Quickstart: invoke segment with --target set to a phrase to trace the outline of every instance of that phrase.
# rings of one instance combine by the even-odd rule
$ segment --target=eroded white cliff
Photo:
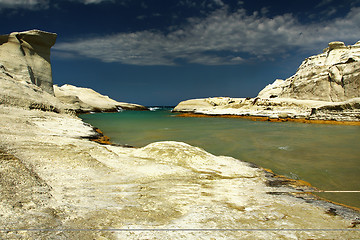
[[[322,54],[317,55],[310,57],[303,61],[296,73],[288,79],[284,80],[278,79],[273,83],[267,86],[260,92],[256,98],[236,98],[222,97],[202,99],[194,99],[181,102],[174,109],[174,111],[183,112],[192,112],[205,114],[220,115],[231,114],[229,115],[256,116],[275,118],[303,118],[311,120],[324,120],[351,121],[360,122],[360,41],[353,45],[347,46],[341,42],[331,42]]]
[[[0,95],[0,100],[2,103],[21,106],[29,108],[46,109],[56,109],[56,111],[67,110],[71,110],[77,112],[104,111],[115,111],[118,109],[147,110],[144,106],[122,102],[118,102],[100,94],[91,89],[85,88],[81,88],[69,85],[65,85],[61,87],[55,86],[55,93],[54,90],[50,58],[50,49],[56,43],[57,34],[36,30],[31,30],[22,32],[14,32],[10,34],[0,36],[0,77],[4,79],[0,83],[4,93]],[[56,99],[46,95],[43,91],[51,95],[56,94]]]
[[[258,95],[259,98],[268,98],[272,97],[289,98],[308,100],[316,100],[332,102],[336,102],[345,101],[354,98],[360,97],[360,41],[353,45],[347,46],[342,42],[331,42],[328,47],[321,54],[310,57],[304,60],[294,75],[285,80],[277,80],[272,84],[265,87]]]
[[[304,193],[314,188],[297,184],[293,181],[281,178],[252,165],[229,157],[215,156],[203,150],[184,143],[172,142],[163,142],[153,143],[141,148],[128,148],[119,146],[103,145],[87,140],[97,134],[91,126],[75,116],[61,111],[64,107],[58,99],[34,84],[21,79],[21,75],[2,68],[0,74],[0,223],[0,239],[211,239],[309,239],[318,238],[353,239],[358,236],[357,212],[344,207],[318,200]],[[235,100],[229,98],[206,100],[203,106],[213,107],[217,105],[238,104]],[[321,229],[345,229],[340,232],[321,231]],[[176,229],[184,231],[162,231],[161,229]],[[281,181],[291,183],[282,186]],[[300,229],[312,229],[316,231],[304,231]],[[190,229],[200,229],[200,231],[187,231]],[[146,228],[150,231],[135,231]],[[245,229],[236,232],[230,229]],[[258,231],[245,231],[251,228]],[[281,229],[274,232],[270,229]]]
[[[53,33],[46,32],[38,30],[29,30],[31,31],[18,32],[14,32],[10,34],[0,36],[0,67],[5,69],[13,79],[35,84],[48,93],[53,94],[53,85],[50,58],[50,48],[55,44],[57,35]]]

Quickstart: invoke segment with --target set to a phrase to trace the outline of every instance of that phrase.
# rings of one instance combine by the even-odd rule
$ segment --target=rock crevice
[[[17,79],[17,80],[35,84],[45,91],[51,94],[54,94],[50,59],[50,48],[55,44],[57,35],[53,33],[50,33],[38,30],[29,30],[31,31],[19,32],[14,32],[10,34],[0,36],[0,63],[8,70],[6,71]]]

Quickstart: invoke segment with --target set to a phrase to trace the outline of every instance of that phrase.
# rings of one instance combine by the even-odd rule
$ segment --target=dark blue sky
[[[147,105],[175,105],[180,101],[191,98],[216,96],[253,97],[264,87],[278,78],[284,79],[292,75],[305,57],[320,53],[330,41],[343,41],[347,44],[353,44],[360,39],[360,0],[294,0],[290,1],[242,0],[58,0],[0,0],[0,34],[33,29],[38,29],[58,33],[58,39],[52,50],[53,79],[55,84],[61,85],[67,83],[78,86],[88,87],[119,101],[131,102]]]

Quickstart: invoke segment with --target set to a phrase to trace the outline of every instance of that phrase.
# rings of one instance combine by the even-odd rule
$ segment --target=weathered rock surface
[[[215,156],[201,149],[180,142],[157,142],[139,149],[99,144],[88,140],[98,135],[93,128],[74,115],[66,113],[67,105],[63,104],[54,96],[34,84],[19,80],[2,68],[0,77],[0,239],[212,239],[355,239],[359,237],[358,212],[344,207],[318,200],[302,192],[312,190],[309,186],[298,185],[293,181],[294,186],[278,184],[282,181],[276,176],[250,164],[229,157]],[[208,102],[203,104],[222,104],[224,99],[214,102]],[[239,229],[236,231],[217,231],[216,229]],[[139,231],[139,229],[151,229],[151,231]],[[109,231],[109,229],[121,229],[118,231]],[[163,229],[175,229],[170,232]],[[245,229],[258,229],[252,231]]]
[[[275,119],[282,118],[292,118],[298,119],[321,120],[344,121],[349,121],[360,122],[360,98],[355,98],[342,102],[329,102],[310,100],[301,100],[289,98],[241,98],[219,97],[213,97],[215,98],[199,99],[193,99],[184,101],[178,104],[173,110],[175,112],[186,112],[213,115],[232,115],[247,116],[266,117]]]
[[[141,105],[121,102],[116,101],[112,99],[107,96],[102,95],[91,89],[78,87],[66,84],[60,87],[55,84],[54,87],[55,96],[65,104],[67,104],[69,109],[71,109],[77,112],[111,112],[123,110],[148,110],[147,108]]]
[[[8,35],[0,35],[0,68],[4,68],[12,77],[12,78],[17,80],[35,84],[48,93],[53,94],[53,85],[50,58],[50,49],[55,43],[57,35],[53,33],[50,33],[38,30],[29,30],[31,31],[19,32],[14,32]]]
[[[0,215],[0,226],[10,231],[0,231],[0,238],[5,239],[23,238],[28,239],[142,239],[201,239],[206,238],[225,239],[301,239],[324,238],[349,239],[358,237],[358,225],[354,224],[359,214],[343,207],[316,200],[301,192],[312,188],[298,186],[294,187],[275,184],[282,181],[258,168],[230,157],[215,156],[200,149],[180,142],[157,142],[139,149],[99,144],[86,140],[95,134],[92,127],[82,122],[79,118],[69,115],[0,105]],[[261,229],[254,231],[117,231],[17,231],[13,229],[115,229]],[[268,229],[344,229],[347,231],[297,230],[285,231]]]
[[[277,80],[272,84],[264,88],[258,95],[259,98],[269,98],[271,97],[290,98],[306,100],[317,100],[331,102],[339,102],[360,97],[360,41],[353,45],[345,46],[343,42],[333,42],[329,43],[329,47],[321,54],[310,57],[304,60],[295,74],[286,80]]]
[[[45,91],[37,85],[22,80],[17,78],[14,74],[8,71],[4,68],[0,68],[0,104],[3,106],[11,106],[20,107],[26,109],[39,109],[45,111],[65,112],[66,106],[52,94]]]
[[[222,97],[203,99],[194,99],[181,102],[174,109],[174,111],[183,112],[192,112],[205,114],[222,115],[226,114],[239,115],[260,116],[274,118],[303,118],[313,120],[359,121],[360,121],[360,41],[351,46],[346,46],[341,42],[331,42],[326,50],[321,54],[310,57],[302,63],[295,75],[285,80],[277,79],[274,83],[267,86],[261,91],[256,98],[236,98]]]
[[[20,87],[19,91],[13,91],[14,94],[18,93],[17,100],[19,104],[28,105],[33,107],[44,108],[44,106],[37,106],[45,101],[43,91],[44,91],[54,96],[54,91],[50,59],[50,49],[55,43],[57,35],[53,33],[50,33],[38,30],[31,30],[22,32],[14,32],[10,34],[0,36],[0,76],[6,77],[6,81],[1,83],[3,88],[10,87],[10,85],[15,88]],[[147,110],[144,106],[133,104],[118,102],[87,88],[79,88],[69,85],[65,85],[61,87],[55,86],[56,95],[61,102],[54,99],[46,99],[48,105],[62,105],[62,108],[79,112],[87,112],[116,111],[120,109],[143,110]],[[37,94],[32,94],[33,90],[39,92],[39,96],[33,97]],[[4,101],[14,100],[16,98],[7,98],[3,95],[5,97]],[[24,90],[28,94],[21,95]],[[52,104],[48,102],[53,100]],[[32,102],[27,100],[32,99]]]

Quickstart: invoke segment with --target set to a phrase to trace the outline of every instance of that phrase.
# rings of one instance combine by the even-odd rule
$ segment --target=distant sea
[[[191,118],[177,117],[177,113],[171,113],[171,107],[151,107],[151,111],[124,111],[117,113],[101,113],[80,115],[83,120],[102,130],[104,134],[110,137],[112,142],[119,144],[125,144],[137,147],[141,147],[156,141],[181,141],[204,149],[212,154],[230,156],[240,160],[247,161],[272,170],[276,173],[295,179],[300,179],[308,182],[322,190],[333,191],[360,191],[360,126],[329,125],[319,124],[259,122],[244,119],[210,118]],[[341,192],[339,193],[322,193],[317,195],[331,200],[360,208],[360,193],[351,193]]]

